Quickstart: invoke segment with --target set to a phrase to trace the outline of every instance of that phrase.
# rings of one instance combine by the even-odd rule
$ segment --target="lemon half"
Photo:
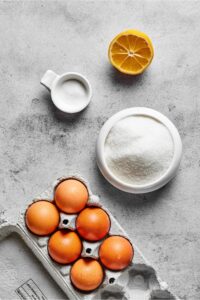
[[[122,72],[126,74],[134,75],[141,74],[150,64],[153,58],[154,54],[153,45],[149,37],[144,33],[134,29],[130,29],[119,34],[112,40],[110,44],[108,53],[109,59],[112,65],[117,69]]]

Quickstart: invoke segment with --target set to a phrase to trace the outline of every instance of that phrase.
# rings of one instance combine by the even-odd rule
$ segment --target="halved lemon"
[[[108,53],[109,59],[112,65],[117,69],[122,72],[126,74],[134,75],[141,74],[150,64],[153,58],[154,54],[153,45],[149,37],[144,33],[134,29],[130,29],[117,35],[110,44]]]

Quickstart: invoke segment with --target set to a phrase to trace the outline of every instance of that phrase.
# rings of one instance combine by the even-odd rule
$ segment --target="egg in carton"
[[[134,248],[134,256],[130,265],[125,269],[121,271],[110,271],[104,267],[104,278],[100,287],[92,292],[82,292],[73,286],[70,279],[70,271],[72,264],[68,265],[60,265],[50,258],[48,251],[48,244],[49,236],[41,237],[31,233],[27,228],[25,222],[25,217],[26,209],[24,209],[16,223],[9,222],[9,220],[0,225],[0,236],[3,237],[12,232],[17,232],[37,257],[53,278],[70,299],[82,299],[86,300],[105,299],[142,300],[165,299],[180,299],[170,292],[166,283],[160,279],[154,268],[149,264],[135,244],[131,242]],[[80,181],[87,187],[89,195],[87,206],[94,206],[101,207],[106,211],[110,218],[111,224],[110,230],[104,239],[97,242],[90,242],[83,240],[83,247],[81,257],[99,259],[99,248],[103,240],[110,236],[116,235],[124,237],[131,241],[127,234],[118,222],[106,208],[101,205],[99,197],[93,194],[87,181],[82,177],[78,175],[72,176],[62,177],[58,179],[51,185],[49,189],[44,192],[38,197],[33,200],[33,202],[41,200],[53,201],[56,187],[63,181],[67,179],[75,179]],[[74,231],[76,224],[76,218],[78,214],[67,214],[60,211],[60,221],[58,229],[66,229]]]

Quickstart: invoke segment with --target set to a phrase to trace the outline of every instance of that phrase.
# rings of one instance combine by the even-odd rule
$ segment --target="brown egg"
[[[74,214],[79,212],[85,207],[89,197],[87,188],[86,187],[83,183],[78,180],[74,179],[67,179],[59,184],[56,189],[55,192],[55,200],[56,204],[60,209],[61,210],[66,213]]]
[[[78,232],[81,236],[83,238],[89,241],[97,241],[101,239],[106,236],[106,235],[109,231],[110,227],[110,220],[108,215],[103,209],[96,207],[88,207],[81,211],[76,220],[76,227]]]
[[[75,287],[83,291],[90,291],[94,290],[100,286],[103,280],[104,276],[103,268],[102,267],[99,262],[94,259],[90,258],[82,258],[77,261],[74,264],[71,269],[70,276],[71,280]]]
[[[41,235],[41,236],[50,234],[50,233],[54,232],[59,224],[60,216],[58,210],[55,205],[48,201],[42,200],[36,202],[29,206],[26,212],[25,218],[26,224],[30,231],[35,234],[37,235]]]
[[[110,237],[104,240],[100,247],[99,254],[100,259],[103,265],[107,268],[111,270],[121,270],[127,267],[131,262],[133,258],[134,252],[134,250],[131,244],[126,238],[119,236],[110,236]]]
[[[49,254],[50,255],[52,259],[61,264],[68,264],[73,262],[81,255],[82,249],[82,243],[78,235],[74,232],[67,230],[60,230],[56,232],[50,237],[48,244],[48,248]]]

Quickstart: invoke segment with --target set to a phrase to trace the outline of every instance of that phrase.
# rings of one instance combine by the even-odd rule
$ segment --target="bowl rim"
[[[141,193],[145,193],[153,191],[158,189],[165,185],[169,181],[174,177],[180,163],[182,155],[182,144],[180,136],[178,131],[174,124],[163,114],[153,109],[145,107],[132,107],[120,111],[112,116],[105,122],[100,131],[97,141],[96,148],[97,160],[97,164],[101,172],[106,179],[114,186],[123,191],[136,194]],[[172,160],[170,165],[164,174],[159,178],[147,184],[141,185],[132,185],[124,182],[115,176],[109,168],[106,163],[104,155],[104,149],[105,141],[112,127],[120,120],[126,117],[132,116],[141,115],[152,118],[158,121],[164,125],[168,130],[172,138],[174,145],[174,152]]]
[[[59,74],[55,80],[54,80],[51,91],[51,97],[54,104],[59,110],[65,113],[72,114],[80,112],[86,108],[89,104],[91,100],[92,96],[92,89],[91,85],[89,81],[85,76],[80,73],[76,72],[67,72],[60,75]],[[69,80],[76,80],[83,84],[83,85],[87,91],[87,95],[85,103],[79,106],[77,104],[77,107],[73,109],[66,109],[62,107],[64,106],[59,105],[57,101],[58,96],[56,88],[57,88],[58,83],[64,79]]]

